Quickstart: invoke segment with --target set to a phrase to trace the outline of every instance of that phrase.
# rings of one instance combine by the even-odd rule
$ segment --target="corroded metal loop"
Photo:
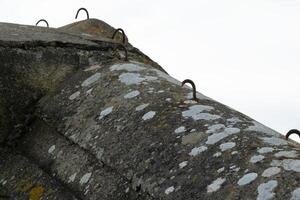
[[[122,39],[122,43],[125,44],[126,40],[126,36],[124,30],[120,28],[119,28],[115,30],[113,34],[112,39],[114,39],[116,35],[119,31],[122,32],[123,38]]]
[[[291,134],[297,134],[300,138],[300,131],[296,129],[293,129],[289,131],[286,135],[286,139],[288,139]]]
[[[49,26],[48,22],[44,19],[40,19],[36,24],[36,26],[41,22],[45,22],[48,28]]]
[[[193,91],[193,99],[196,100],[197,100],[196,91],[196,87],[193,81],[189,79],[187,79],[182,82],[182,86],[184,86],[184,84],[189,83],[191,84]]]
[[[79,10],[77,11],[75,19],[77,19],[78,15],[81,10],[85,11],[87,16],[87,19],[89,19],[89,14],[86,8],[79,8],[81,9],[77,9]]]
[[[124,45],[120,44],[119,46],[118,44],[118,48],[122,48],[124,50],[125,54],[125,61],[128,61],[128,53],[127,49]]]

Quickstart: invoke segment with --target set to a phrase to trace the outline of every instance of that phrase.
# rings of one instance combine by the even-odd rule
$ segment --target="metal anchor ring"
[[[89,19],[89,14],[86,8],[79,8],[81,9],[77,9],[79,10],[77,11],[75,19],[77,19],[78,15],[81,10],[85,11],[87,16],[87,19]]]
[[[182,82],[182,86],[184,86],[184,84],[189,83],[191,84],[193,91],[193,99],[197,101],[196,91],[196,87],[193,81],[189,79],[187,79]]]
[[[119,31],[122,32],[123,38],[122,39],[122,43],[125,44],[126,40],[126,36],[124,30],[120,28],[119,28],[115,30],[113,34],[112,39],[114,39],[116,35]]]
[[[286,135],[286,139],[288,139],[291,134],[297,134],[300,138],[300,131],[296,129],[293,129],[289,131]]]
[[[48,22],[44,19],[40,19],[36,24],[36,26],[41,22],[45,22],[48,28],[49,26]]]

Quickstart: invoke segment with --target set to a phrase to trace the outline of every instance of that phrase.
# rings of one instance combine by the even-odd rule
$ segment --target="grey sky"
[[[189,78],[195,81],[198,91],[242,112],[280,132],[285,133],[290,129],[295,128],[300,129],[300,81],[299,77],[300,51],[300,1],[292,0],[229,0],[225,1],[221,0],[132,0],[111,0],[107,1],[95,0],[76,0],[68,1],[46,0],[42,1],[34,0],[19,1],[13,0],[0,0],[0,21],[34,25],[40,18],[46,18],[52,27],[59,27],[75,21],[74,17],[78,8],[83,7],[88,8],[91,18],[97,18],[105,21],[117,28],[121,27],[125,29],[131,43],[160,64],[173,76],[179,80]],[[79,19],[85,19],[85,15],[81,12]]]

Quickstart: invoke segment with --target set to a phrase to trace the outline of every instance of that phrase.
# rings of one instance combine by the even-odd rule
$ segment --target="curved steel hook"
[[[191,84],[193,91],[193,99],[197,101],[196,91],[196,87],[193,81],[189,79],[187,79],[182,82],[182,86],[184,86],[184,84],[189,83]]]
[[[286,139],[288,139],[291,134],[297,134],[300,138],[300,131],[296,129],[293,129],[289,131],[286,135]]]
[[[44,19],[40,19],[36,24],[36,26],[41,22],[45,22],[48,28],[49,26],[48,22]]]
[[[87,19],[89,19],[89,14],[87,10],[88,9],[83,8],[79,8],[81,9],[77,9],[79,10],[77,11],[75,19],[77,19],[78,15],[81,10],[85,11],[87,16]]]
[[[119,31],[122,32],[123,37],[122,42],[124,45],[126,41],[126,36],[124,30],[120,28],[119,28],[115,30],[113,34],[112,39],[114,39],[116,35]]]
[[[128,53],[127,49],[124,45],[120,44],[118,47],[122,48],[124,50],[125,54],[125,61],[128,61]]]

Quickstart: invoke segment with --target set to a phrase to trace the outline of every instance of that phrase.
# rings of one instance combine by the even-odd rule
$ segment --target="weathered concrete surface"
[[[114,29],[103,22],[91,19],[56,29],[30,27],[22,34],[21,25],[0,24],[0,38],[0,66],[4,73],[0,73],[0,122],[2,146],[13,151],[20,152],[57,182],[79,199],[271,199],[300,199],[300,174],[299,144],[285,140],[281,135],[244,115],[198,93],[199,102],[191,101],[191,90],[187,87],[182,88],[180,82],[167,75],[162,68],[128,43],[129,62],[122,61],[123,53],[116,50],[118,38],[114,42],[109,38]],[[4,168],[0,173],[9,183],[8,169]],[[18,31],[19,36],[2,36],[3,33],[12,35]],[[1,156],[0,161],[6,162],[7,158]],[[19,183],[11,182],[12,188]]]
[[[10,149],[0,148],[0,158],[1,156],[0,167],[1,170],[0,175],[0,183],[1,187],[5,193],[2,193],[1,196],[8,196],[8,199],[28,199],[32,200],[45,199],[55,199],[59,200],[63,199],[66,200],[77,199],[72,193],[72,192],[65,188],[58,182],[42,170],[36,165],[32,164],[28,159]]]

